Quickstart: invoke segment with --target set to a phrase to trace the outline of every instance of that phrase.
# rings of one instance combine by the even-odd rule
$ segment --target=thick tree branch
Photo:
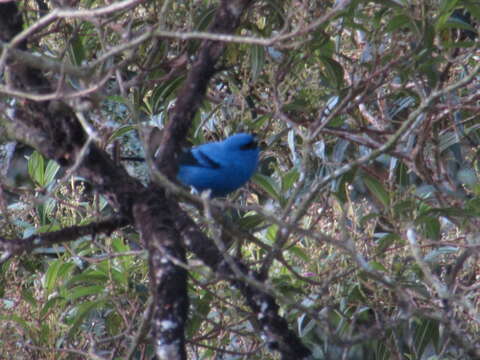
[[[87,235],[93,235],[101,233],[105,233],[109,234],[114,231],[128,224],[125,218],[119,217],[109,219],[98,222],[94,222],[83,226],[73,226],[62,229],[61,230],[37,234],[25,238],[7,239],[0,238],[0,250],[1,254],[0,259],[0,264],[4,262],[15,255],[19,255],[25,252],[30,252],[36,248],[49,247],[60,243],[72,241]]]
[[[151,325],[155,342],[156,353],[159,359],[179,360],[186,359],[185,340],[185,325],[187,317],[189,303],[187,291],[187,270],[180,265],[186,263],[185,249],[181,243],[180,238],[173,224],[173,215],[169,210],[163,189],[156,189],[154,185],[139,194],[133,210],[136,224],[141,233],[142,239],[149,254],[149,265],[151,284],[154,295],[154,299]]]

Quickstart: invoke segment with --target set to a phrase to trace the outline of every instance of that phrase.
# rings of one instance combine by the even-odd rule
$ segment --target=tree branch
[[[25,252],[30,252],[36,248],[47,247],[60,243],[72,241],[87,235],[93,235],[101,233],[105,233],[109,234],[119,228],[127,225],[128,223],[126,219],[121,217],[115,217],[98,222],[94,222],[83,226],[73,226],[62,229],[61,230],[37,234],[24,238],[8,239],[0,238],[0,251],[2,254],[0,257],[0,264],[6,261],[14,255],[19,255]]]

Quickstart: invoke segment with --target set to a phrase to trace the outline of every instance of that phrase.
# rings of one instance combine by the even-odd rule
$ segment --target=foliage
[[[479,357],[479,240],[480,192],[478,152],[480,141],[479,41],[480,3],[468,0],[396,1],[293,1],[272,0],[253,3],[227,47],[188,136],[191,144],[220,139],[239,131],[256,132],[262,147],[261,164],[252,182],[222,203],[222,216],[214,213],[219,201],[200,209],[187,201],[183,206],[210,237],[226,244],[225,254],[242,258],[248,266],[268,276],[262,287],[278,301],[282,315],[316,359],[471,359]],[[148,260],[137,228],[127,227],[110,234],[94,234],[7,260],[0,267],[0,357],[55,359],[79,357],[148,359],[155,353],[146,335],[142,333],[149,302]],[[105,17],[63,16],[38,33],[29,50],[66,65],[47,75],[63,81],[58,101],[90,94],[86,130],[101,147],[113,152],[122,147],[122,156],[142,156],[143,128],[153,126],[164,128],[189,69],[217,9],[217,1],[170,2],[141,2],[128,11],[109,11]],[[23,158],[3,162],[10,175],[2,179],[1,238],[23,238],[75,225],[89,224],[116,211],[83,179],[35,151]],[[188,257],[190,313],[186,331],[188,356],[193,359],[274,359],[276,355],[263,344],[257,318],[236,290],[190,253]],[[13,102],[21,98],[2,85],[0,116],[4,123]],[[41,20],[37,2],[24,1],[23,6],[28,28]],[[29,177],[23,184],[15,181],[8,164],[23,164]],[[110,6],[108,1],[63,1],[87,9]],[[148,166],[123,163],[144,182]],[[35,101],[35,94],[23,94]]]

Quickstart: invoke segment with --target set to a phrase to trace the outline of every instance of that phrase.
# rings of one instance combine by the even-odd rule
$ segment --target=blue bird
[[[224,196],[240,187],[248,181],[256,170],[259,156],[259,150],[254,136],[246,133],[239,133],[229,137],[223,141],[207,143],[190,149],[184,152],[181,156],[179,162],[179,170],[177,175],[177,179],[186,186],[190,186],[201,192],[205,190],[211,190],[211,196],[215,197]]]

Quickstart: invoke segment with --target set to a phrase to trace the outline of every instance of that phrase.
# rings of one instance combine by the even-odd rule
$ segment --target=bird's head
[[[223,145],[226,150],[235,151],[247,151],[258,152],[258,145],[254,135],[246,133],[239,133],[234,135],[233,135],[223,141]]]

